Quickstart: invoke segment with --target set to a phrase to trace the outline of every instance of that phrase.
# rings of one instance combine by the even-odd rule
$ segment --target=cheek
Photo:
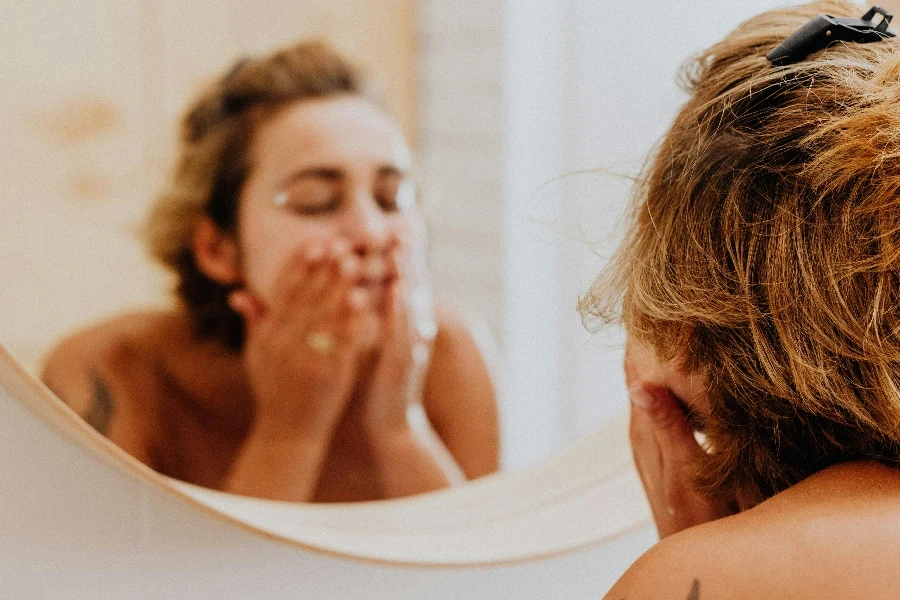
[[[270,301],[288,264],[295,256],[316,243],[323,243],[330,237],[330,228],[288,215],[259,216],[247,214],[241,228],[241,261],[242,277],[245,285],[265,302]]]

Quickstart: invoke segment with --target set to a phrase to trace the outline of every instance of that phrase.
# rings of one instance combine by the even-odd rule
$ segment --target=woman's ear
[[[241,278],[240,272],[239,253],[237,242],[234,236],[225,232],[219,227],[207,216],[201,216],[194,227],[192,238],[192,247],[196,263],[201,272],[211,279],[223,285],[233,285],[239,283]]]

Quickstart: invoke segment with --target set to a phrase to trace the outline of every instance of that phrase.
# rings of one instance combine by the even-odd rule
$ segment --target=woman
[[[43,376],[47,385],[102,433],[144,463],[170,477],[230,492],[290,501],[357,501],[401,496],[442,488],[459,479],[479,477],[497,469],[498,439],[495,397],[486,368],[467,330],[445,311],[440,311],[420,397],[428,423],[416,429],[408,418],[409,387],[415,384],[415,361],[422,361],[407,308],[410,216],[409,152],[396,126],[367,95],[357,72],[325,45],[301,43],[237,65],[195,100],[183,119],[178,160],[172,181],[152,212],[148,226],[151,251],[178,279],[179,306],[163,312],[126,315],[87,329],[62,342],[49,356]]]
[[[900,243],[900,43],[892,37],[870,43],[840,42],[789,61],[769,60],[766,55],[820,13],[856,19],[865,9],[845,2],[824,2],[766,13],[748,21],[687,66],[689,98],[663,140],[640,185],[633,226],[613,268],[582,301],[585,314],[606,319],[620,309],[630,339],[626,366],[632,401],[631,446],[662,540],[630,568],[610,592],[608,598],[760,598],[900,598]]]

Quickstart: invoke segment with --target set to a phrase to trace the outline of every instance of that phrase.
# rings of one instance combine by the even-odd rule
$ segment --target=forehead
[[[271,167],[277,170],[307,167],[312,165],[333,166],[370,165],[375,166],[392,165],[404,170],[409,168],[409,151],[402,134],[390,118],[374,104],[362,98],[349,96],[322,99],[302,100],[286,106],[264,121],[256,130],[250,152],[251,160],[257,168]]]

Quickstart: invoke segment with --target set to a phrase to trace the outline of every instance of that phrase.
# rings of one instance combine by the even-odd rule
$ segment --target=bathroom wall
[[[3,0],[0,36],[6,49],[0,65],[0,187],[0,341],[32,368],[49,345],[66,331],[114,312],[166,302],[167,282],[145,257],[134,232],[171,161],[176,119],[197,86],[245,54],[260,53],[301,37],[325,37],[366,69],[383,91],[386,103],[413,140],[417,137],[417,30],[415,0],[258,0],[250,3],[239,0],[32,0],[26,2]]]

